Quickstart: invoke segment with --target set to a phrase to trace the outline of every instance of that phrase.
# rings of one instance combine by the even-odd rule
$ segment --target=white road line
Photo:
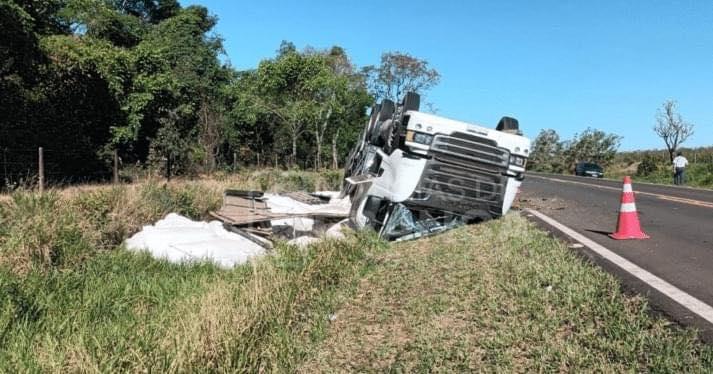
[[[713,324],[713,307],[708,305],[642,268],[618,255],[610,250],[546,215],[533,209],[526,209],[527,212],[537,217],[577,241],[586,246],[591,250],[630,274],[634,276],[673,300],[693,313]]]

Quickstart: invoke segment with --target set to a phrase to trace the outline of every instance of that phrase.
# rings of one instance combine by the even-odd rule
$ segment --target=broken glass
[[[464,221],[462,217],[448,214],[442,215],[434,215],[426,210],[411,209],[404,204],[398,203],[393,206],[391,214],[387,217],[387,221],[382,232],[382,237],[388,240],[393,240],[398,241],[414,239],[435,234],[444,231],[463,225]]]

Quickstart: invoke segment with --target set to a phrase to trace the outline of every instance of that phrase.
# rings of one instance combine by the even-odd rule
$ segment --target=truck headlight
[[[408,130],[406,134],[406,140],[408,141],[426,145],[430,145],[433,140],[433,135]]]
[[[527,158],[522,156],[514,155],[510,155],[510,164],[513,165],[524,168],[526,164],[527,160]]]

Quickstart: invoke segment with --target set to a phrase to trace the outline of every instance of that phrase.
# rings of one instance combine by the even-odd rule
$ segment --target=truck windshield
[[[383,232],[384,237],[388,240],[408,240],[430,235],[459,226],[464,224],[463,218],[455,215],[433,216],[426,211],[413,211],[403,204],[400,203],[395,205],[388,219]]]

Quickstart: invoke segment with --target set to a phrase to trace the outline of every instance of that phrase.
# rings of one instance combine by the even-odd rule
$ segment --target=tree
[[[324,51],[314,51],[313,54],[320,55],[327,63],[326,68],[310,82],[314,85],[314,100],[317,105],[317,116],[311,127],[315,143],[315,168],[319,170],[322,166],[322,150],[326,137],[331,135],[332,158],[332,167],[336,168],[338,164],[338,157],[339,153],[337,144],[341,133],[351,133],[345,128],[356,125],[360,127],[363,116],[354,116],[350,109],[358,109],[363,115],[365,106],[371,101],[367,97],[365,84],[362,76],[356,72],[343,48],[334,45],[331,49]]]
[[[670,161],[673,163],[674,155],[680,145],[689,137],[693,134],[694,125],[690,123],[685,122],[677,110],[677,102],[673,100],[666,100],[658,110],[656,118],[657,122],[654,128],[655,133],[663,140],[665,144],[670,157]]]
[[[543,129],[538,135],[533,142],[529,159],[530,169],[538,171],[559,173],[563,171],[563,144],[560,140],[560,138],[556,131],[552,129]]]
[[[181,140],[187,142],[180,148],[191,156],[180,161],[202,159],[204,168],[211,169],[219,154],[222,134],[222,115],[225,104],[223,87],[233,79],[233,70],[222,65],[218,57],[222,50],[221,39],[210,32],[217,21],[204,7],[194,6],[183,8],[174,0],[0,0],[0,22],[7,31],[0,39],[0,127],[0,146],[29,150],[43,145],[50,154],[62,154],[64,162],[50,167],[58,179],[89,176],[96,179],[108,174],[105,156],[117,149],[126,162],[146,162],[150,152],[165,149],[176,125],[165,113],[172,108],[180,108]],[[26,173],[34,162],[16,157],[13,162],[20,170],[9,170],[10,174]]]
[[[620,144],[621,137],[614,134],[608,134],[600,130],[596,130],[588,127],[584,132],[579,135],[575,135],[573,139],[564,143],[565,169],[572,169],[577,162],[591,162],[606,165],[612,161]]]
[[[428,61],[416,58],[406,53],[396,52],[388,52],[381,55],[381,62],[378,67],[372,66],[363,67],[362,71],[367,79],[371,93],[378,100],[385,99],[389,99],[396,102],[408,91],[423,94],[438,83],[440,79],[440,75],[435,69],[430,67]]]
[[[188,152],[190,141],[190,127],[182,116],[180,107],[175,109],[170,109],[165,111],[165,115],[160,120],[162,126],[158,130],[155,138],[152,142],[152,151],[157,159],[156,161],[165,161],[165,177],[170,181],[174,168]]]

